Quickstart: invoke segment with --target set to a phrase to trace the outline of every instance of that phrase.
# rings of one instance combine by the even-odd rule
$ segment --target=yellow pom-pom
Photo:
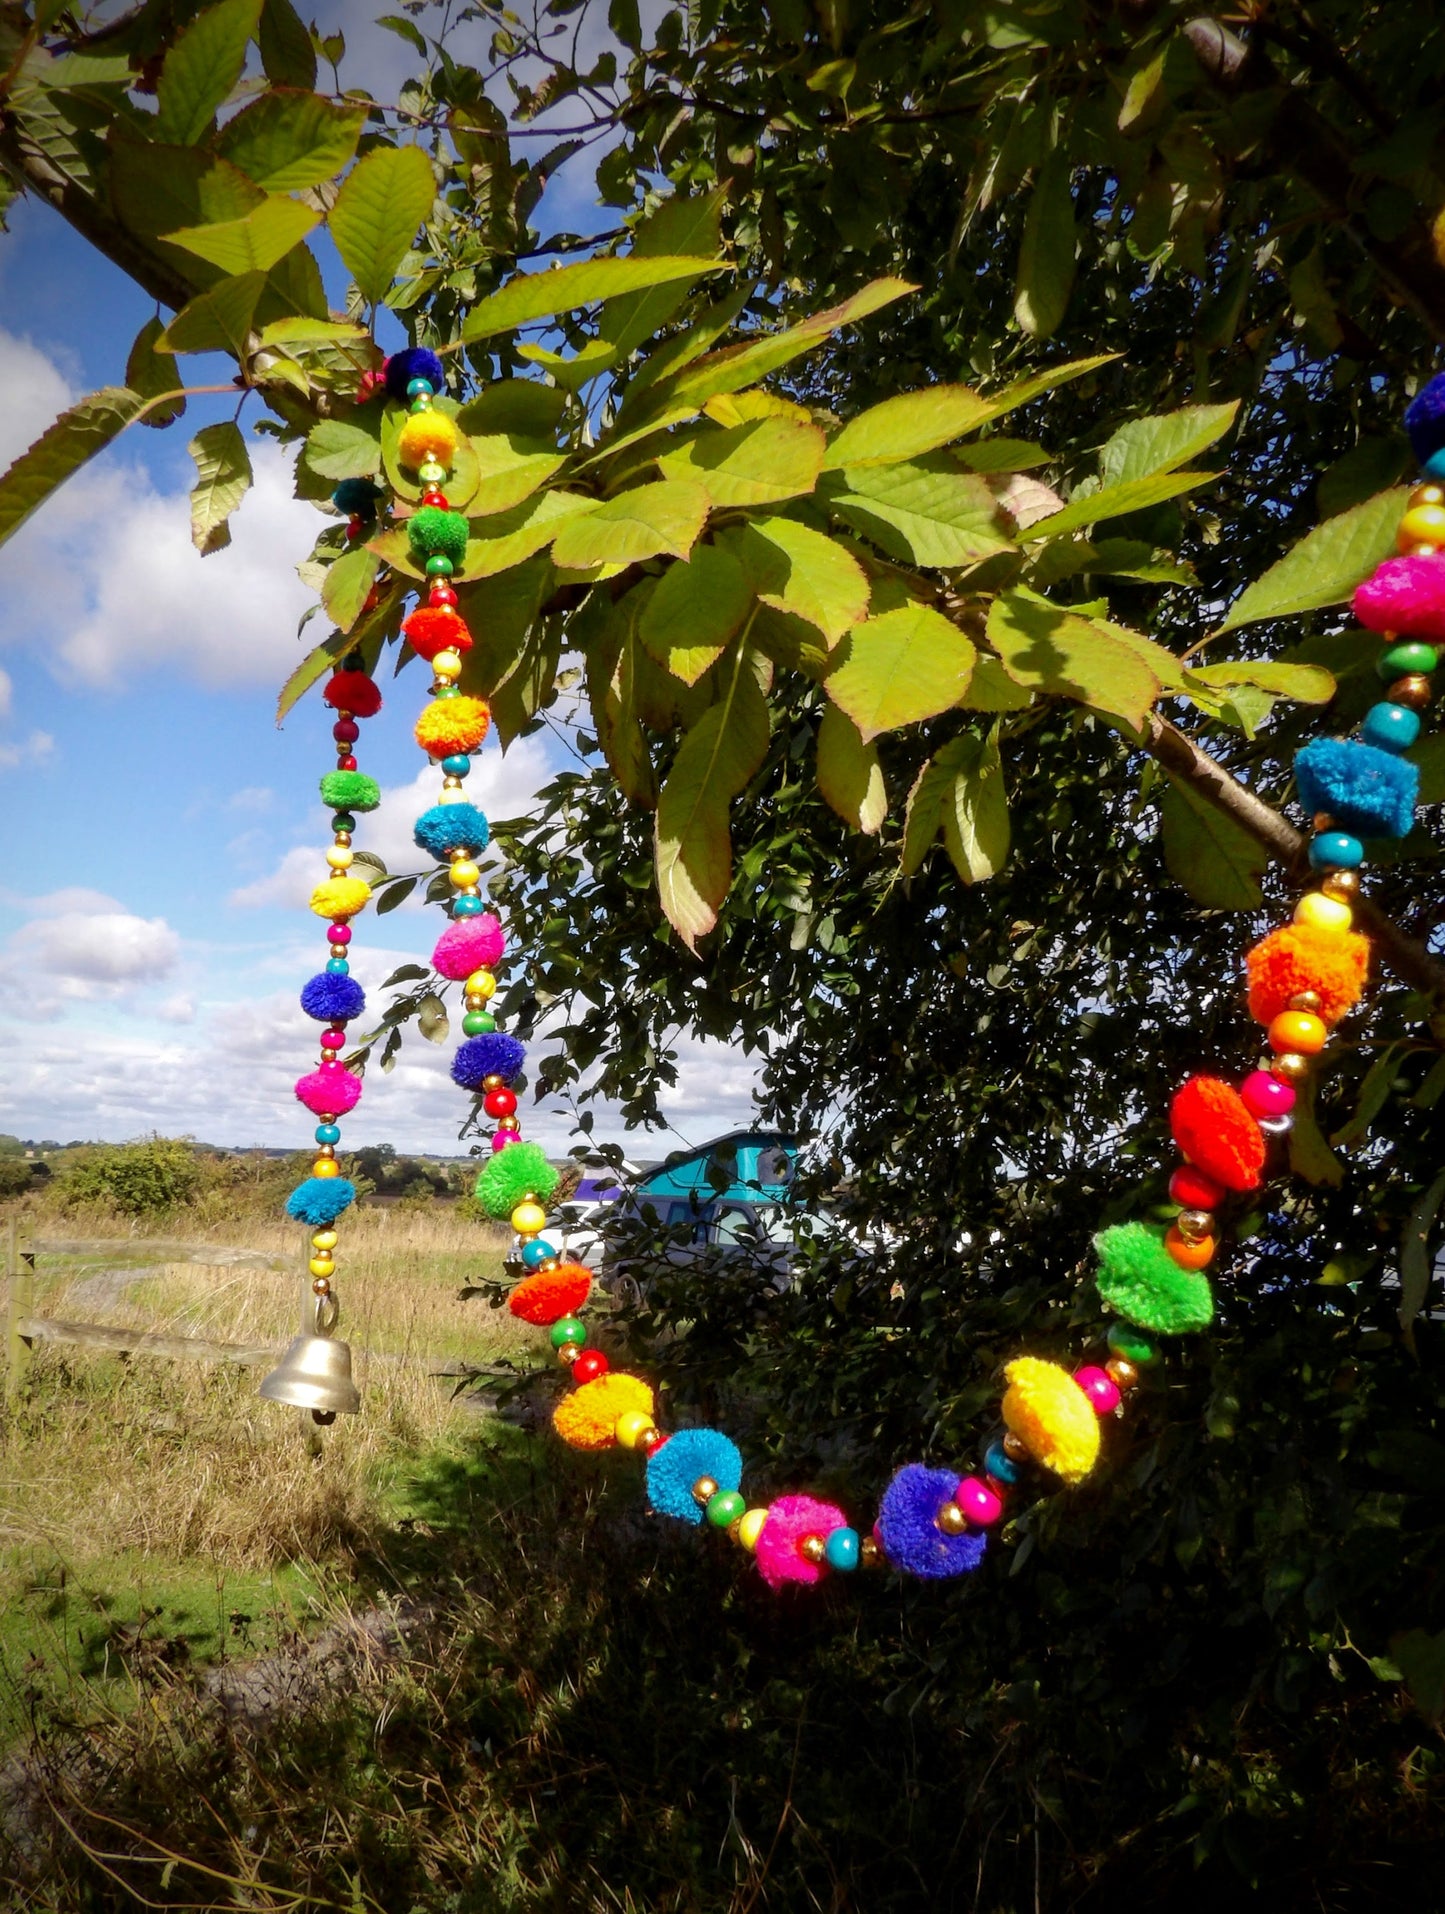
[[[490,717],[489,707],[485,700],[462,696],[454,699],[438,701],[423,710],[416,721],[414,734],[419,745],[432,757],[473,752],[486,736]]]
[[[364,909],[371,896],[370,886],[361,878],[337,877],[319,883],[310,895],[310,910],[321,918],[340,921],[350,919]]]
[[[739,1520],[736,1531],[737,1538],[741,1546],[750,1551],[755,1550],[759,1535],[767,1518],[768,1510],[761,1508],[748,1509]]]
[[[1350,929],[1353,919],[1353,911],[1347,902],[1329,896],[1323,892],[1310,892],[1301,897],[1297,903],[1293,914],[1294,922],[1325,930],[1342,933]]]
[[[459,443],[459,432],[452,420],[445,413],[435,410],[409,416],[399,434],[397,444],[398,455],[404,465],[415,468],[432,456],[445,466],[452,465]]]
[[[1010,1363],[1004,1372],[1009,1385],[1001,1407],[1005,1424],[1023,1441],[1036,1461],[1054,1470],[1065,1482],[1079,1482],[1089,1473],[1097,1459],[1100,1444],[1099,1421],[1091,1402],[1069,1373],[1057,1364],[1024,1356]]]
[[[626,1449],[635,1449],[643,1436],[655,1426],[651,1416],[634,1410],[626,1412],[618,1418],[614,1431],[617,1442]]]
[[[579,1387],[564,1398],[554,1411],[553,1420],[557,1432],[570,1446],[585,1450],[604,1450],[614,1445],[618,1420],[630,1413],[644,1414],[651,1422],[654,1408],[653,1390],[639,1378],[623,1373],[609,1373]]]
[[[540,1205],[533,1201],[522,1201],[512,1210],[510,1218],[511,1227],[519,1235],[532,1235],[544,1228],[546,1223],[546,1212]]]

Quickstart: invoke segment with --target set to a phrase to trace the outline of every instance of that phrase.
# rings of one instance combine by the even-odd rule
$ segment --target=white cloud
[[[27,450],[74,400],[77,395],[50,358],[28,340],[0,331],[0,388],[5,394],[5,405],[0,410],[0,470],[6,470],[23,451]]]
[[[13,684],[8,674],[0,669],[0,717],[8,716],[12,707],[13,697]]]
[[[48,759],[54,752],[54,740],[51,734],[35,729],[21,742],[0,744],[0,769],[14,769],[28,763],[40,763]]]
[[[225,809],[251,815],[269,812],[274,807],[275,793],[268,787],[251,786],[240,789],[230,795],[226,802]]]
[[[195,1006],[193,1000],[185,994],[178,993],[169,997],[156,1006],[153,1014],[160,1021],[171,1024],[188,1025],[195,1021]]]
[[[16,931],[9,942],[10,963],[41,980],[60,980],[82,984],[117,985],[151,981],[171,973],[180,955],[180,938],[163,918],[144,919],[118,910],[106,912],[68,912],[36,918]]]

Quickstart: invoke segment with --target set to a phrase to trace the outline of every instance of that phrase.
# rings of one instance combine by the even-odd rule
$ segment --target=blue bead
[[[464,777],[470,772],[470,756],[458,754],[446,757],[441,760],[441,767],[444,773],[451,776]]]
[[[482,898],[474,896],[458,896],[452,901],[451,912],[454,919],[480,914],[484,907]]]
[[[432,396],[435,392],[430,380],[418,377],[408,382],[406,389],[406,395],[410,400],[422,395]]]
[[[984,1465],[986,1473],[997,1481],[1008,1486],[1015,1486],[1020,1478],[1019,1468],[1007,1454],[1000,1439],[995,1439],[989,1443],[984,1456]]]
[[[1364,848],[1359,839],[1345,832],[1329,831],[1313,837],[1309,846],[1309,860],[1312,867],[1321,870],[1334,868],[1355,869],[1364,861]]]
[[[857,1567],[860,1553],[860,1537],[855,1529],[844,1527],[829,1532],[825,1541],[826,1560],[831,1567],[839,1571],[851,1571]]]
[[[1418,714],[1407,707],[1386,701],[1372,706],[1361,725],[1361,737],[1365,742],[1393,753],[1401,753],[1409,749],[1420,735],[1421,723]]]
[[[1437,480],[1445,480],[1445,448],[1441,448],[1426,459],[1423,465],[1423,472],[1427,477]]]
[[[314,1133],[317,1144],[334,1145],[340,1141],[341,1133],[339,1125],[322,1123],[318,1125]]]
[[[349,975],[349,962],[344,958],[330,958],[326,965],[327,972],[337,975]]]
[[[535,1268],[549,1258],[555,1258],[559,1254],[557,1247],[542,1237],[537,1237],[523,1244],[521,1250],[521,1259],[526,1267]]]

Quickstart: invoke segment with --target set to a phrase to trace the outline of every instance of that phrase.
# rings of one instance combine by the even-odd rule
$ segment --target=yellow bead
[[[1297,1052],[1307,1056],[1315,1055],[1322,1050],[1328,1039],[1328,1029],[1322,1019],[1310,1013],[1287,1010],[1276,1016],[1268,1027],[1268,1040],[1272,1049],[1278,1054]]]
[[[334,871],[343,872],[351,866],[355,856],[349,847],[334,845],[326,850],[326,861]]]
[[[319,1252],[329,1252],[337,1246],[338,1240],[338,1234],[333,1228],[320,1230],[313,1234],[311,1241],[313,1248]]]
[[[766,1508],[751,1508],[739,1519],[736,1530],[738,1542],[744,1548],[750,1551],[755,1549],[759,1535],[767,1518],[768,1512]]]
[[[334,1261],[330,1256],[318,1255],[310,1259],[309,1264],[310,1273],[317,1277],[328,1277],[334,1273]]]
[[[616,1439],[619,1445],[630,1450],[636,1448],[644,1435],[655,1426],[652,1417],[640,1411],[630,1411],[619,1417],[615,1426]]]
[[[437,677],[452,679],[459,675],[462,667],[461,655],[453,650],[445,650],[436,654],[432,661],[432,668]]]
[[[331,1178],[339,1175],[339,1166],[334,1158],[319,1158],[313,1163],[312,1170],[313,1176],[321,1178]]]
[[[466,802],[461,780],[446,779],[438,798],[438,803],[444,805]]]
[[[1397,546],[1403,553],[1421,545],[1439,545],[1445,542],[1445,507],[1438,504],[1423,504],[1409,508],[1401,519],[1397,534]]]
[[[465,991],[470,995],[480,996],[484,1002],[493,995],[497,987],[495,976],[488,970],[480,969],[471,973],[465,981]]]
[[[1293,915],[1296,923],[1324,930],[1342,933],[1349,930],[1353,920],[1353,913],[1348,903],[1319,891],[1307,893],[1298,900]]]
[[[452,885],[457,888],[469,888],[476,885],[480,877],[480,871],[475,862],[465,859],[461,859],[451,864],[449,874]]]
[[[528,1235],[540,1232],[546,1225],[546,1212],[536,1201],[524,1200],[515,1207],[511,1214],[510,1221],[512,1229],[519,1235]]]

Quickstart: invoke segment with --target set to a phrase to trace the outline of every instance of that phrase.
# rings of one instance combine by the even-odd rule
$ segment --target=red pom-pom
[[[591,1288],[591,1274],[585,1267],[574,1263],[561,1263],[555,1270],[541,1271],[522,1280],[513,1290],[508,1300],[509,1310],[521,1319],[540,1326],[547,1326],[576,1313],[585,1304]]]
[[[347,711],[356,717],[366,718],[376,714],[381,709],[382,699],[380,692],[369,675],[363,671],[338,670],[331,678],[324,693],[324,700],[335,709]]]
[[[449,649],[462,653],[471,648],[473,640],[464,620],[449,608],[418,607],[403,621],[402,630],[416,653],[429,662],[440,652]]]
[[[1265,1140],[1258,1124],[1235,1089],[1217,1079],[1199,1075],[1186,1083],[1176,1096],[1171,1107],[1171,1129],[1176,1144],[1195,1166],[1227,1189],[1240,1192],[1257,1187],[1265,1158]]]

